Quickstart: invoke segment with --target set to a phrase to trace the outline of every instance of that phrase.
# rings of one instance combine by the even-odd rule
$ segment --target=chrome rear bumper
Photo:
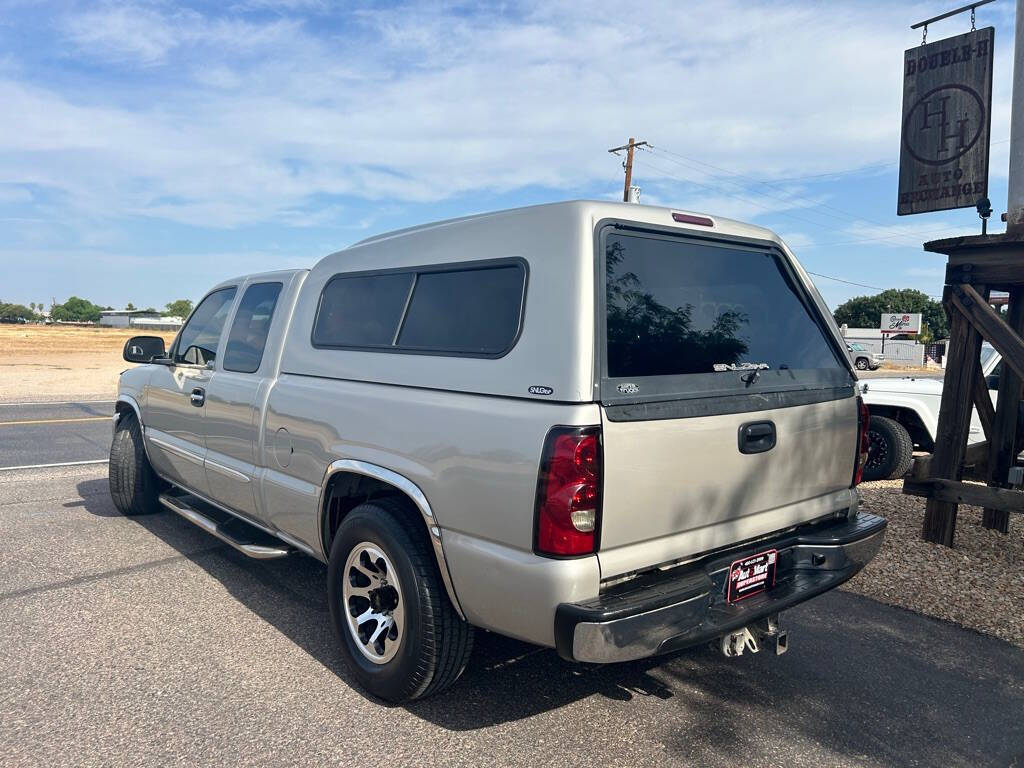
[[[651,656],[706,642],[832,589],[852,577],[877,554],[884,537],[886,519],[862,513],[854,518],[808,526],[745,546],[717,552],[673,571],[642,576],[585,603],[564,603],[557,607],[555,621],[556,650],[566,659],[594,663],[626,661]],[[775,584],[771,589],[733,604],[726,599],[728,569],[734,561],[769,549],[777,549],[779,557]]]

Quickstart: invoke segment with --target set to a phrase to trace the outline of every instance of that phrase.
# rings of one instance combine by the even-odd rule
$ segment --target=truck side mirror
[[[129,339],[126,343],[123,350],[123,359],[128,362],[135,363],[150,363],[156,358],[162,358],[166,356],[164,340],[160,337],[154,336],[136,336]]]
[[[1000,377],[998,373],[994,373],[987,376],[986,379],[987,386],[989,390],[998,390]]]

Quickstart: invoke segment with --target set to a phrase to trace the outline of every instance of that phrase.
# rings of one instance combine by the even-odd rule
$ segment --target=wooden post
[[[977,369],[980,365],[981,336],[960,310],[954,304],[947,307],[951,320],[951,325],[946,372],[942,394],[935,446],[928,477],[949,480],[960,480],[973,403],[973,393]],[[927,541],[953,546],[958,505],[955,503],[928,498],[923,527],[923,538]]]
[[[972,394],[975,409],[977,410],[986,440],[992,441],[995,418],[995,410],[990,396],[987,382],[980,365],[976,369],[975,379]]]
[[[998,398],[990,453],[988,486],[1007,488],[1007,475],[1017,456],[1017,431],[1019,408],[1022,392],[1022,378],[1010,365],[1002,364],[998,389]],[[1010,328],[1024,336],[1024,288],[1010,288],[1007,318]],[[982,526],[1004,533],[1009,532],[1009,512],[1004,509],[984,508]]]
[[[628,141],[627,150],[627,157],[625,167],[625,176],[623,198],[623,202],[629,202],[629,194],[631,183],[633,160],[635,141],[631,136]]]

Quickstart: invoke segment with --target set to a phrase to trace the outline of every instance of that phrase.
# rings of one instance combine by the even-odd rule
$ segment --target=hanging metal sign
[[[907,50],[904,57],[904,96],[897,214],[903,215],[973,206],[988,195],[988,179],[994,27],[988,27]]]

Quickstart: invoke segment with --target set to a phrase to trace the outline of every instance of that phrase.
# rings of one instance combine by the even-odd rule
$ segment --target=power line
[[[812,205],[809,207],[821,207],[829,210],[815,212],[819,215],[829,216],[835,219],[867,222],[883,228],[893,233],[892,238],[905,238],[910,239],[912,236],[899,232],[892,227],[849,212],[830,205],[801,196],[787,193],[785,197],[761,193],[768,197],[791,202],[795,200],[802,200]],[[715,165],[691,158],[657,147],[652,148],[658,152],[680,158],[691,164],[703,165],[749,182],[785,191],[776,184],[758,180],[740,173],[733,172]],[[727,179],[723,180],[747,191],[745,187],[737,182]],[[686,168],[683,163],[673,161],[671,157],[664,158]],[[703,173],[707,173],[699,168],[694,168]]]
[[[850,175],[883,168],[898,166],[898,161],[876,163],[828,172],[788,177],[782,177],[770,179],[755,179],[758,183],[771,184],[776,184],[825,178],[829,177]],[[1009,138],[997,141],[989,142],[992,147],[1010,142]]]
[[[826,228],[830,225],[794,214],[787,211],[775,209],[757,201],[730,191],[717,189],[707,184],[690,179],[685,179],[675,175],[667,170],[646,160],[638,160],[634,162],[640,163],[659,171],[669,177],[686,184],[694,185],[708,190],[716,194],[724,194],[773,213],[781,215],[819,227]]]
[[[771,213],[775,213],[822,228],[832,229],[832,225],[804,217],[763,204],[742,195],[737,194],[726,189],[719,189],[695,180],[682,178],[661,167],[646,160],[638,160],[634,161],[644,164],[659,171],[666,176],[680,182],[697,186],[718,194],[723,194],[759,207]],[[906,238],[908,243],[917,246],[921,243],[913,238],[917,236],[949,231],[949,227],[942,227],[931,230],[925,230],[912,235],[906,233],[887,235],[821,244],[814,244],[804,247],[807,249],[855,244],[862,242],[868,242],[890,240]],[[855,221],[868,221],[863,219],[857,219],[851,216]],[[789,201],[782,198],[777,198],[784,201]]]
[[[869,289],[881,292],[888,290],[895,290],[890,288],[882,288],[852,281],[814,272],[808,270],[808,274],[818,277],[846,284]],[[932,299],[941,299],[941,296],[931,295],[926,294]]]
[[[790,177],[784,177],[772,179],[771,182],[760,180],[763,183],[777,183],[800,181],[808,180],[859,173],[875,169],[890,167],[898,165],[898,161],[873,164],[831,172]]]
[[[878,287],[847,280],[815,272],[808,271],[808,274],[821,278],[827,279],[846,284],[878,291],[880,292],[888,289]]]

